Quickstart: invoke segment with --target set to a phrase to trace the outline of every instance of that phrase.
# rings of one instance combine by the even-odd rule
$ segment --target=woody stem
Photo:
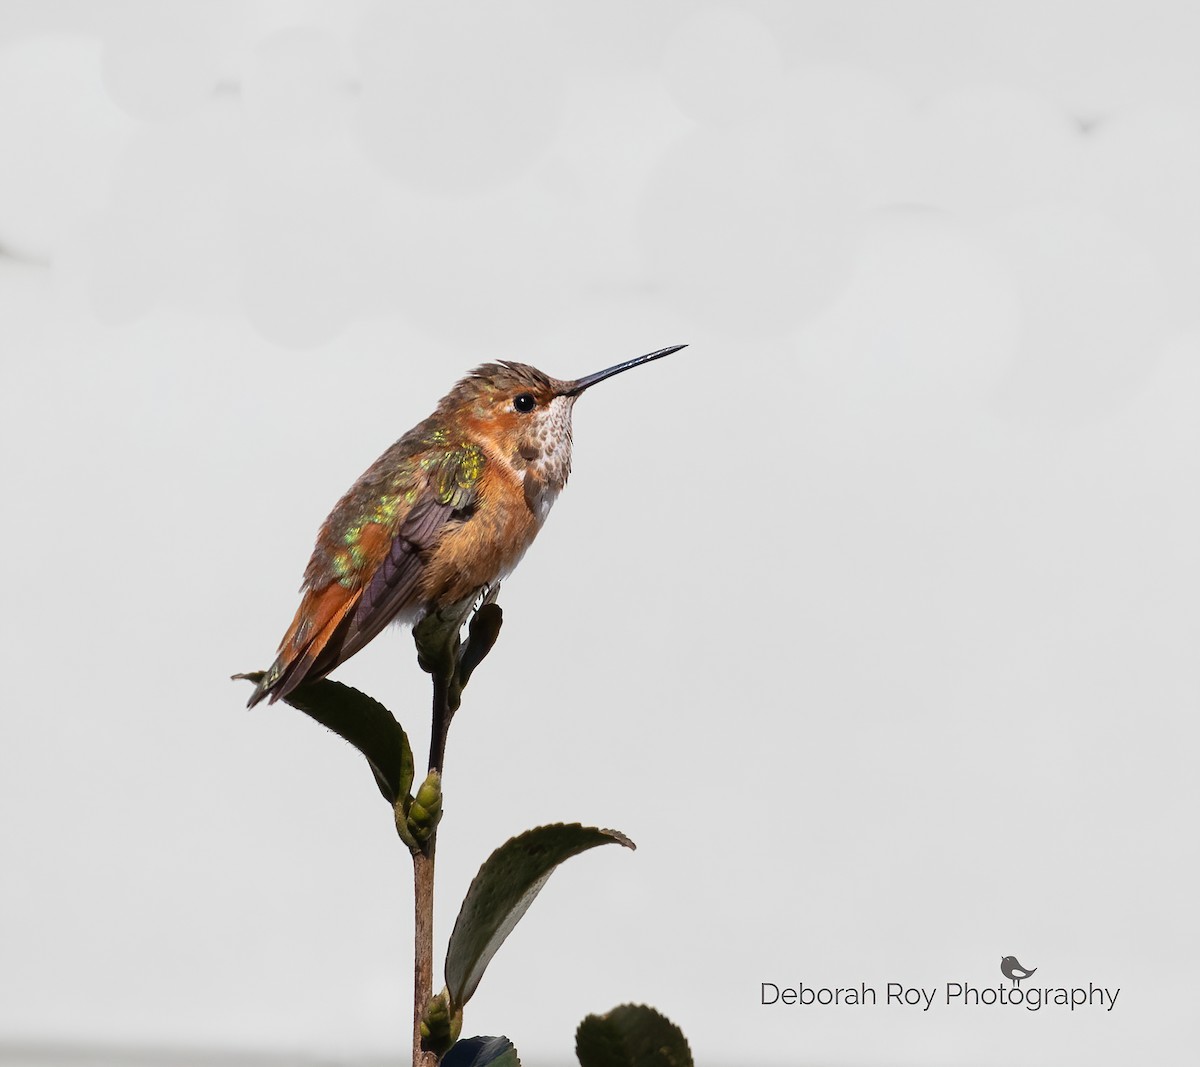
[[[432,992],[432,913],[434,878],[433,838],[426,844],[426,851],[413,855],[415,928],[413,1023],[413,1067],[426,1067],[437,1063],[436,1056],[421,1051],[421,1023]]]

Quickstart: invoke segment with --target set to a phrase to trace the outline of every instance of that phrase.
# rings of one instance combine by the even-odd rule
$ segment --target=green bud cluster
[[[442,797],[440,773],[432,769],[418,790],[409,807],[407,817],[407,831],[417,843],[422,845],[430,839],[442,815]]]
[[[460,1036],[462,1027],[462,1011],[451,1012],[448,993],[444,990],[439,994],[430,998],[420,1024],[421,1046],[423,1051],[432,1052],[440,1058],[450,1049]]]

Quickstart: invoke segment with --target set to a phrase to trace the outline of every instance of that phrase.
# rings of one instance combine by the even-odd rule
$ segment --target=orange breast
[[[472,596],[483,586],[492,585],[514,568],[537,534],[540,524],[526,502],[521,474],[513,469],[504,457],[488,450],[488,462],[478,484],[476,505],[470,515],[446,527],[430,558],[422,586],[422,597],[425,602],[454,603]]]

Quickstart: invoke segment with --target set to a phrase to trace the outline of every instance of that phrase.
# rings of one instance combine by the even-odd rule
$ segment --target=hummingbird
[[[586,390],[601,381],[684,348],[676,344],[574,380],[558,380],[529,365],[511,362],[486,363],[462,378],[438,404],[433,414],[403,435],[376,460],[339,500],[321,527],[303,579],[301,603],[280,644],[277,657],[250,696],[249,707],[266,698],[273,703],[303,684],[321,679],[360,650],[393,621],[415,622],[430,612],[470,603],[512,572],[541,529],[571,470],[573,406]]]

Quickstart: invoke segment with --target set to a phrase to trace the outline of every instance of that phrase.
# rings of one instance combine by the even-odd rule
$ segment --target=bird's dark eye
[[[524,413],[532,411],[536,405],[536,399],[533,394],[527,393],[523,393],[516,396],[513,401],[513,405],[516,411]]]

